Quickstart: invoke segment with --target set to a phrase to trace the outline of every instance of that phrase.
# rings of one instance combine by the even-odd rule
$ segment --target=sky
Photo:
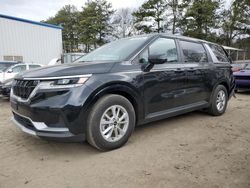
[[[81,8],[87,0],[0,0],[0,14],[3,14],[16,17],[32,20],[37,21],[45,20],[50,17],[55,15],[64,5],[71,4],[75,5],[80,11],[82,9]],[[124,8],[127,7],[131,7],[136,8],[140,6],[145,0],[106,0],[111,3],[112,3],[114,9]],[[226,4],[228,7],[231,1],[231,0],[225,0]]]

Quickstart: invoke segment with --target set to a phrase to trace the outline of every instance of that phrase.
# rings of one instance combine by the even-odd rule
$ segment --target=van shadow
[[[170,131],[184,125],[182,123],[191,120],[194,118],[199,117],[204,119],[212,117],[205,113],[200,111],[197,111],[186,114],[169,118],[162,120],[142,125],[136,127],[133,134],[132,133],[133,138],[133,142],[129,142],[123,147],[116,150],[105,152],[101,152],[88,144],[87,142],[73,143],[50,141],[45,140],[32,137],[28,135],[23,135],[22,144],[29,148],[30,152],[30,155],[34,155],[31,153],[42,153],[46,155],[58,155],[66,157],[78,156],[83,158],[95,155],[100,155],[104,153],[121,152],[124,150],[128,150],[131,145],[135,142],[140,142],[139,137],[145,136],[145,134],[152,135],[157,132],[166,131]],[[183,126],[190,126],[188,123]]]

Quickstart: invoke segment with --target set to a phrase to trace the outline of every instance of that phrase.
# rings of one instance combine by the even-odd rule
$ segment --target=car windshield
[[[134,52],[136,50],[140,47],[146,42],[149,37],[134,37],[136,38],[131,38],[121,39],[107,44],[81,57],[74,62],[82,62],[101,61],[105,62],[108,61],[124,61],[128,59]]]
[[[4,63],[0,63],[0,72],[5,72],[9,67],[13,65],[14,64]]]

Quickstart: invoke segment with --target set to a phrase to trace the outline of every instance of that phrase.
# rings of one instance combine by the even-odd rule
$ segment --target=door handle
[[[194,68],[190,68],[186,71],[191,72],[195,72],[195,69]]]
[[[177,68],[177,69],[173,71],[176,73],[183,73],[185,71],[183,69]]]

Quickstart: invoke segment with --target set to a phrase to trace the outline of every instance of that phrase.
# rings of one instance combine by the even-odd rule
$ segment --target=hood
[[[250,76],[250,70],[241,70],[237,72],[232,73],[236,76]]]
[[[109,72],[112,67],[114,63],[115,62],[103,63],[105,62],[100,63],[96,62],[84,62],[82,63],[76,63],[66,64],[51,66],[30,70],[16,76],[15,78],[37,78],[52,77],[67,76],[82,75],[87,74],[104,73]]]

